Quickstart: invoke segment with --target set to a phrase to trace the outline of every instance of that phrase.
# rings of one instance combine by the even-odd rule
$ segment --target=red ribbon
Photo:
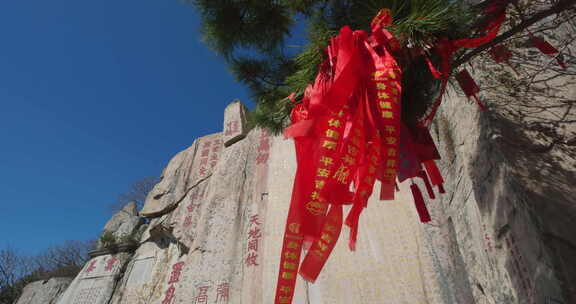
[[[436,53],[440,56],[440,64],[441,72],[436,69],[428,57],[425,57],[428,63],[431,72],[434,77],[441,80],[440,89],[438,96],[432,105],[430,113],[422,120],[421,125],[429,127],[440,105],[448,83],[448,79],[452,69],[452,57],[455,52],[462,48],[476,48],[493,40],[497,35],[506,17],[506,6],[513,1],[492,1],[488,7],[483,11],[487,17],[487,24],[481,29],[485,33],[482,37],[461,39],[452,41],[445,38],[441,38],[435,49]],[[477,99],[476,95],[473,95],[481,108],[483,107],[482,103]]]
[[[557,49],[548,42],[542,38],[540,37],[534,36],[530,31],[530,43],[542,53],[548,55],[552,55],[560,53]],[[568,68],[567,67],[566,63],[563,61],[562,54],[559,54],[556,58],[557,61],[560,66],[564,69]]]
[[[412,183],[410,187],[412,192],[415,204],[415,206],[421,222],[425,223],[431,221],[431,219],[421,193],[417,185],[413,183]]]
[[[429,160],[423,162],[432,185],[442,185],[443,183],[444,182],[440,172],[435,163],[434,160]]]
[[[298,164],[284,237],[275,304],[288,304],[292,302],[297,272],[306,280],[314,282],[323,268],[337,241],[344,223],[350,227],[350,249],[355,250],[360,216],[371,194],[376,179],[380,179],[382,184],[380,199],[393,199],[396,188],[396,178],[402,180],[418,176],[423,178],[430,198],[435,196],[431,185],[438,186],[440,193],[444,192],[441,175],[434,162],[439,156],[427,127],[439,106],[452,69],[452,56],[459,48],[474,48],[490,41],[496,36],[504,20],[507,1],[501,2],[497,1],[485,11],[491,16],[482,30],[485,34],[476,38],[455,40],[441,39],[435,50],[440,56],[440,71],[427,58],[431,73],[441,81],[441,93],[435,101],[431,112],[415,130],[410,130],[401,124],[401,83],[402,71],[391,53],[400,50],[400,44],[386,28],[393,21],[389,10],[381,10],[373,21],[370,35],[362,31],[353,31],[348,27],[343,27],[338,35],[331,40],[327,50],[328,59],[322,63],[314,83],[308,86],[300,103],[294,106],[291,117],[292,125],[285,130],[285,136],[294,138]],[[422,222],[431,221],[421,193],[416,185],[411,184],[416,209]],[[466,92],[474,96],[480,91],[470,76],[460,73],[458,79],[466,79],[461,83]],[[344,221],[342,204],[353,204]],[[303,247],[309,248],[300,266],[300,255]],[[295,101],[295,96],[291,93],[290,100]]]
[[[518,75],[520,74],[509,61],[512,57],[512,53],[506,46],[502,44],[500,44],[493,46],[489,51],[489,53],[494,61],[498,63],[504,63],[507,65]]]
[[[486,109],[485,105],[483,104],[477,96],[480,90],[479,88],[467,70],[463,69],[456,75],[456,79],[465,94],[468,98],[473,97],[481,109],[484,110]]]
[[[345,26],[338,35],[332,39],[328,48],[328,60],[324,62],[314,83],[308,87],[301,102],[293,108],[292,117],[293,124],[285,130],[285,137],[294,137],[298,164],[298,169],[294,183],[292,200],[285,232],[275,303],[291,303],[295,285],[295,273],[312,282],[316,280],[335,245],[344,223],[342,205],[352,203],[352,207],[344,222],[350,227],[350,249],[355,248],[360,215],[372,191],[375,180],[379,177],[389,186],[393,195],[398,161],[398,147],[400,139],[400,123],[401,69],[387,49],[391,44],[391,34],[382,28],[389,16],[383,12],[372,33],[379,39],[371,39],[362,31],[353,32]],[[310,246],[302,264],[298,263],[302,248]],[[353,194],[348,191],[352,182],[354,186]]]

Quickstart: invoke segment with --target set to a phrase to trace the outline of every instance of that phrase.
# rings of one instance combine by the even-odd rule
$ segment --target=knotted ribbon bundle
[[[427,59],[431,73],[442,82],[439,97],[434,101],[428,114],[417,126],[408,127],[401,121],[402,89],[402,69],[392,54],[406,51],[386,28],[392,23],[390,11],[384,8],[373,20],[370,34],[363,31],[353,31],[348,27],[343,27],[338,35],[331,40],[327,50],[327,58],[321,65],[315,81],[306,88],[302,101],[294,106],[291,115],[292,125],[285,129],[285,136],[294,139],[298,167],[294,181],[292,197],[284,235],[275,300],[276,304],[292,303],[297,273],[310,282],[315,281],[337,242],[344,223],[350,228],[349,248],[355,250],[360,214],[366,206],[376,180],[381,182],[380,200],[393,200],[396,188],[396,179],[401,182],[407,179],[422,178],[429,197],[434,198],[434,187],[444,194],[442,177],[435,163],[440,157],[427,128],[439,105],[451,72],[452,55],[460,48],[473,48],[491,41],[497,34],[505,16],[506,1],[496,1],[486,11],[490,18],[482,30],[484,36],[471,39],[449,40],[441,37],[433,49],[440,57],[440,71]],[[431,221],[421,191],[412,180],[411,189],[421,222]],[[343,212],[343,205],[352,205],[345,219]],[[300,265],[302,249],[308,249]],[[478,93],[472,86],[469,92]]]
[[[391,23],[389,10],[384,10],[374,19],[370,36],[365,31],[353,31],[348,27],[342,28],[338,36],[332,39],[327,50],[328,58],[320,67],[316,80],[306,89],[302,102],[294,106],[291,117],[293,124],[285,130],[285,136],[294,138],[298,167],[294,183],[292,199],[285,231],[275,303],[292,303],[297,272],[305,279],[314,283],[338,239],[344,223],[350,227],[350,249],[355,249],[360,214],[366,206],[376,180],[380,179],[382,186],[380,198],[393,200],[398,172],[402,171],[399,158],[402,151],[414,147],[415,141],[401,142],[401,132],[407,132],[401,122],[401,82],[402,72],[392,53],[399,48],[398,43],[384,27]],[[417,208],[424,222],[431,220],[421,199]],[[344,220],[343,209],[344,204],[352,204],[350,211]],[[442,184],[437,168],[433,180],[434,185]],[[300,266],[299,262],[303,246],[308,249]],[[414,174],[406,173],[408,177],[426,175],[421,169]],[[428,160],[430,168],[436,168],[432,160]],[[419,160],[414,164],[421,168]]]

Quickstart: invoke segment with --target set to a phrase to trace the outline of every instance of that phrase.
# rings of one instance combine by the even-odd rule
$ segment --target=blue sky
[[[198,17],[193,7],[177,0],[113,0],[91,1],[63,0],[1,0],[0,6],[0,247],[8,245],[26,254],[34,254],[51,245],[68,240],[84,240],[96,237],[110,215],[106,207],[135,180],[149,176],[157,176],[173,155],[189,146],[195,138],[221,130],[223,109],[234,97],[248,102],[248,92],[233,79],[221,59],[204,46],[200,40]]]

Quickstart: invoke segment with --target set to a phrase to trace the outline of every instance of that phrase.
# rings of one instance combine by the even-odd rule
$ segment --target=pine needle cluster
[[[389,28],[404,47],[427,49],[440,37],[459,38],[469,36],[475,11],[464,6],[461,0],[275,0],[190,0],[200,11],[202,18],[202,32],[204,41],[227,61],[235,78],[249,88],[256,105],[250,116],[252,123],[276,133],[281,132],[288,123],[289,114],[293,103],[286,98],[291,93],[301,96],[306,88],[315,78],[319,67],[326,57],[325,49],[331,38],[344,26],[369,31],[371,21],[382,8],[388,8],[393,12],[394,24]],[[401,62],[408,74],[405,85],[417,86],[422,96],[409,96],[411,100],[430,99],[438,85],[430,76],[425,65],[422,61],[409,59]],[[298,54],[289,54],[286,41],[300,23],[304,23],[307,30],[307,43]],[[416,112],[421,113],[427,105],[424,101]]]

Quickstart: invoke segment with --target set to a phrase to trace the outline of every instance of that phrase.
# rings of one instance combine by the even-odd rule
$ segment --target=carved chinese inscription
[[[209,286],[201,286],[199,287],[198,288],[198,293],[195,299],[195,304],[204,304],[208,303],[208,296],[207,291],[208,293]]]
[[[261,225],[258,215],[253,215],[250,219],[250,223],[249,227],[248,236],[247,256],[246,257],[245,262],[248,267],[258,266],[259,265],[257,261],[258,257],[258,249],[260,240],[262,236],[260,225]]]
[[[518,249],[515,237],[512,235],[508,235],[505,239],[506,244],[510,251],[511,259],[511,268],[513,276],[512,276],[520,290],[522,290],[526,298],[527,304],[535,303],[535,293],[534,284],[532,280],[529,272],[527,268],[526,263],[522,254]]]
[[[241,140],[245,137],[248,130],[246,122],[246,114],[247,110],[243,104],[237,100],[227,106],[224,112],[224,120],[223,131],[224,145],[229,146]]]
[[[258,153],[256,157],[256,164],[260,165],[261,164],[265,164],[267,161],[269,157],[270,145],[270,138],[268,133],[264,129],[260,134],[258,146]]]
[[[216,291],[217,293],[216,298],[216,302],[219,303],[228,303],[229,299],[229,284],[226,282],[219,284]]]
[[[165,293],[164,298],[162,302],[162,304],[172,304],[173,301],[176,288],[175,284],[180,281],[181,274],[183,266],[184,266],[184,262],[176,262],[172,267],[172,271],[168,282],[169,286]]]

